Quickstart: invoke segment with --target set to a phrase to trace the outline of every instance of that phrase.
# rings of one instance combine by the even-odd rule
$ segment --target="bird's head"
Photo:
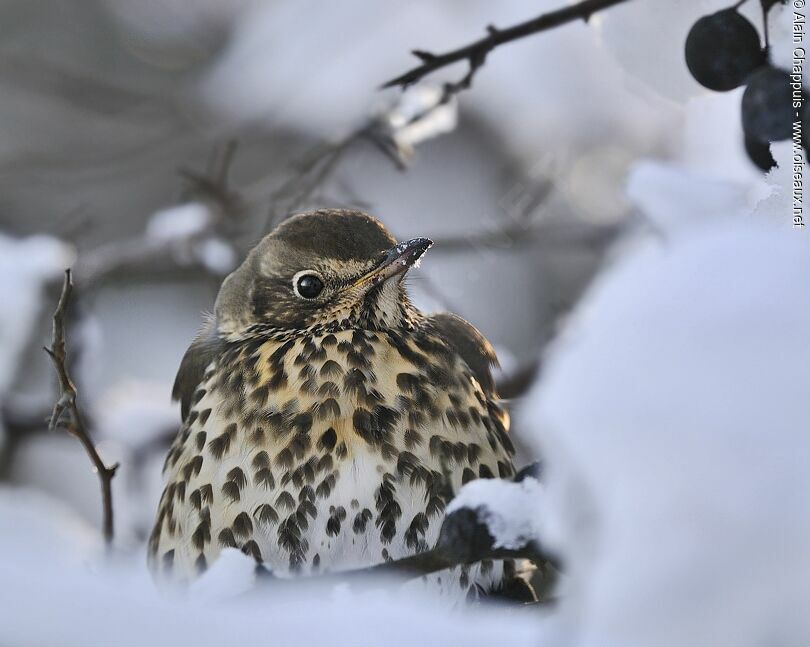
[[[241,266],[225,279],[217,298],[215,312],[219,334],[237,338],[259,323],[283,330],[297,330],[320,326],[330,329],[358,327],[377,330],[390,329],[411,325],[414,313],[401,279],[419,260],[432,243],[428,238],[417,238],[398,244],[379,221],[361,212],[346,210],[321,210],[290,217],[264,238],[249,254]]]

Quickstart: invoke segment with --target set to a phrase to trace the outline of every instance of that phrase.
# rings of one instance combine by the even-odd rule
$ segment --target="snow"
[[[770,192],[757,206],[755,210],[755,215],[760,218],[771,219],[782,226],[793,227],[793,195],[792,188],[794,168],[794,152],[792,140],[771,143],[771,152],[778,166],[770,171],[765,178]],[[803,220],[807,225],[808,221],[806,198],[802,203]],[[806,154],[802,148],[797,154],[801,156],[801,160],[806,172],[807,166]]]
[[[714,225],[718,219],[731,219],[742,214],[749,213],[755,204],[751,199],[749,186],[738,182],[714,178],[673,163],[643,160],[634,164],[629,174],[627,189],[628,196],[659,229],[669,234],[690,230],[699,225]]]
[[[25,348],[41,310],[43,289],[47,282],[57,280],[74,259],[74,252],[71,247],[50,236],[39,235],[21,239],[16,239],[0,234],[0,274],[4,278],[0,283],[0,303],[4,304],[0,312],[0,400],[12,385],[21,353]]]
[[[465,485],[447,507],[447,515],[457,510],[465,508],[476,510],[479,523],[484,523],[494,540],[493,548],[520,549],[540,536],[538,511],[542,498],[542,487],[536,479],[528,477],[517,483],[498,479],[482,479],[471,481]]]
[[[87,528],[51,500],[10,489],[0,492],[0,576],[4,585],[0,594],[0,644],[81,646],[114,644],[124,646],[187,644],[218,646],[224,644],[310,645],[326,643],[347,647],[363,643],[396,646],[461,644],[484,647],[502,639],[514,647],[537,645],[539,629],[530,615],[511,616],[507,625],[500,610],[479,608],[472,612],[447,613],[445,607],[426,594],[421,598],[389,584],[363,593],[346,586],[320,586],[273,580],[246,594],[254,564],[238,551],[226,551],[187,596],[158,593],[147,574],[143,554],[117,555],[102,561],[97,543],[87,547]]]
[[[692,78],[686,66],[684,56],[684,44],[690,28],[701,17],[729,7],[729,0],[649,0],[645,2],[630,2],[619,5],[594,16],[592,21],[598,32],[603,48],[615,57],[626,71],[662,96],[678,103],[709,92]],[[761,32],[761,20],[759,6],[744,6],[739,9]],[[650,29],[650,25],[665,25],[666,28]]]
[[[163,383],[138,380],[124,380],[110,387],[93,403],[94,417],[99,432],[105,436],[133,447],[144,446],[175,430],[179,425],[180,418],[179,405],[168,397],[172,387]]]
[[[202,264],[212,273],[216,275],[223,275],[227,274],[235,268],[237,261],[236,253],[232,246],[223,240],[215,237],[208,237],[194,244],[194,250],[195,254]]]
[[[749,217],[721,217],[692,228],[686,225],[677,237],[638,239],[592,287],[548,357],[543,381],[535,386],[521,415],[526,428],[533,428],[547,467],[542,512],[541,542],[559,554],[569,579],[552,622],[568,644],[637,646],[810,644],[810,553],[806,550],[810,529],[810,444],[807,425],[810,418],[810,309],[805,278],[810,275],[810,246],[804,235]],[[675,204],[693,205],[696,195],[662,197]],[[698,184],[691,193],[703,195]]]
[[[71,265],[76,255],[72,247],[50,236],[40,235],[19,239],[0,234],[0,302],[2,306],[0,310],[0,407],[14,385],[22,357],[31,341],[32,334],[38,330],[37,323],[42,313],[42,303],[44,288],[48,282],[56,282],[66,268]],[[2,445],[5,434],[4,426],[0,421],[0,445]]]
[[[212,220],[212,216],[208,207],[202,203],[192,202],[175,206],[156,212],[147,223],[146,230],[147,237],[153,240],[163,242],[185,240],[204,232]]]
[[[798,46],[807,46],[803,43],[793,43],[793,25],[794,15],[791,3],[783,4],[778,3],[769,11],[770,47],[770,62],[775,66],[790,72],[793,67],[794,48]],[[806,89],[810,89],[810,82],[807,75],[802,75],[803,84]]]
[[[43,568],[39,560],[62,572],[80,569],[100,555],[101,541],[99,533],[76,515],[65,503],[32,489],[1,486],[0,491],[0,556],[0,574],[13,564],[17,567],[36,571]]]
[[[256,579],[256,564],[254,559],[235,548],[224,548],[217,559],[205,573],[191,584],[189,592],[192,599],[197,602],[210,603],[231,598],[251,590],[254,586]]]
[[[385,111],[380,117],[388,127],[397,146],[406,158],[413,154],[414,146],[425,141],[453,131],[458,124],[458,112],[457,101],[454,97],[444,103],[440,103],[444,92],[440,87],[432,85],[418,85],[408,89],[400,95],[397,101]]]

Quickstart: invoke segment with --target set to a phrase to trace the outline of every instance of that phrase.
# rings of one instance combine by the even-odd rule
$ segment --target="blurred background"
[[[80,445],[64,433],[47,431],[46,421],[57,393],[52,368],[43,350],[65,267],[73,266],[76,291],[68,323],[68,349],[81,403],[104,460],[122,463],[114,482],[117,544],[136,553],[143,548],[161,489],[160,466],[179,422],[179,408],[169,397],[177,366],[223,279],[281,217],[316,206],[358,207],[376,216],[400,239],[426,235],[437,241],[409,285],[422,310],[452,310],[475,324],[499,350],[501,393],[511,401],[520,464],[537,457],[536,427],[521,414],[527,388],[544,375],[544,349],[555,339],[586,288],[633,240],[666,238],[673,210],[689,220],[723,209],[750,213],[774,192],[775,176],[767,177],[746,156],[738,112],[742,89],[718,95],[693,82],[683,62],[683,41],[696,18],[730,4],[709,0],[639,0],[618,5],[592,18],[506,45],[491,53],[470,89],[440,105],[441,83],[464,76],[464,64],[440,71],[405,92],[379,86],[418,63],[409,50],[445,51],[479,38],[488,24],[507,26],[560,6],[561,0],[486,2],[482,0],[396,3],[349,0],[339,3],[273,0],[3,0],[0,14],[0,479],[53,496],[95,528],[100,524],[99,486]],[[759,6],[753,0],[741,9],[761,29]]]

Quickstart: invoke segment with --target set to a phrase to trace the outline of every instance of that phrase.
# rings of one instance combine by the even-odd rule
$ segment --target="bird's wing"
[[[430,316],[427,321],[439,334],[458,354],[467,364],[488,397],[492,398],[496,397],[494,380],[490,368],[498,366],[498,360],[493,347],[481,333],[472,325],[457,315],[450,313],[439,313]]]
[[[192,396],[203,379],[206,368],[221,353],[224,343],[216,333],[216,322],[214,316],[208,316],[203,326],[183,356],[174,384],[172,392],[172,399],[181,401],[181,411],[182,419],[185,420],[189,412]]]

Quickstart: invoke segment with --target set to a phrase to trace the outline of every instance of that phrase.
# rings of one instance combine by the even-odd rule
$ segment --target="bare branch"
[[[391,137],[376,121],[372,120],[335,143],[323,143],[313,149],[298,166],[297,173],[270,195],[271,206],[263,231],[268,232],[285,218],[306,207],[321,187],[332,177],[340,162],[348,151],[356,144],[362,141],[369,142],[390,159],[397,169],[402,170],[406,169],[406,162],[402,157]]]
[[[498,250],[506,251],[522,249],[528,246],[557,248],[572,244],[579,244],[601,248],[614,240],[626,228],[623,224],[580,227],[561,225],[540,224],[520,221],[521,222],[506,222],[498,227],[465,235],[443,237],[439,236],[433,237],[435,244],[431,254],[468,253],[477,249]]]
[[[436,54],[422,50],[415,50],[411,52],[421,61],[420,65],[385,83],[382,88],[398,86],[404,89],[428,76],[437,70],[461,61],[466,61],[469,67],[467,74],[458,81],[446,83],[444,87],[444,96],[446,101],[451,96],[471,86],[475,74],[484,64],[490,52],[501,45],[578,20],[588,21],[592,14],[629,0],[584,0],[574,5],[561,8],[508,28],[498,29],[491,25],[487,27],[487,36],[460,48],[441,54]]]
[[[118,462],[108,467],[102,460],[88,434],[83,416],[77,404],[77,391],[68,371],[65,332],[65,312],[70,300],[72,289],[71,272],[68,268],[65,272],[62,290],[57,307],[53,315],[53,332],[51,346],[43,348],[52,360],[58,377],[60,393],[53,409],[49,424],[50,429],[63,428],[79,440],[91,461],[100,481],[102,496],[103,518],[103,534],[108,547],[112,543],[114,532],[111,483],[118,467]]]
[[[320,581],[348,581],[354,584],[370,581],[374,586],[380,577],[392,576],[410,579],[463,565],[472,564],[483,560],[506,559],[527,559],[541,566],[549,565],[559,571],[559,563],[556,557],[546,552],[532,540],[516,550],[494,547],[495,541],[487,527],[478,518],[478,511],[467,508],[463,508],[448,515],[444,520],[435,547],[418,554],[365,568],[310,576]]]

